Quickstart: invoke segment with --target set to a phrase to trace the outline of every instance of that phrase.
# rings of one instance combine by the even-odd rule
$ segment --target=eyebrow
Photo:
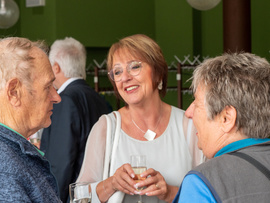
[[[113,67],[118,66],[122,66],[118,63],[116,64],[114,64]]]
[[[46,85],[44,86],[46,86],[53,83],[54,82],[56,78],[54,76],[50,81],[46,82]]]
[[[127,65],[133,62],[141,62],[141,61],[134,59],[135,60],[131,60],[126,63],[126,65]],[[113,67],[117,65],[120,65],[120,63],[117,63],[113,65]]]

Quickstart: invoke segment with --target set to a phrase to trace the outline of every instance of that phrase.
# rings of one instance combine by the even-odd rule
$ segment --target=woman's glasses
[[[133,76],[135,76],[139,75],[142,67],[142,62],[135,61],[131,61],[133,62],[128,63],[126,69],[129,74]],[[123,67],[119,66],[116,66],[108,72],[108,74],[113,81],[117,82],[121,81],[123,74]]]

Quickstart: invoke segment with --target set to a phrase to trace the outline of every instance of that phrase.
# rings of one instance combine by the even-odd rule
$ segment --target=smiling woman
[[[91,182],[93,202],[122,202],[126,203],[135,202],[139,200],[138,194],[142,196],[144,202],[171,202],[176,194],[184,175],[194,166],[203,161],[203,156],[197,147],[197,142],[192,121],[185,117],[183,110],[176,108],[165,103],[160,99],[166,94],[167,82],[168,68],[161,50],[158,44],[150,38],[144,35],[139,34],[124,38],[112,45],[109,51],[107,60],[109,77],[114,87],[116,95],[122,98],[126,105],[117,111],[105,116],[102,116],[92,129],[88,138],[84,159],[81,171],[77,181],[84,182]],[[135,173],[129,163],[129,157],[135,154],[147,156],[146,171],[140,174],[142,178],[140,182],[134,182]],[[111,146],[114,146],[112,150],[109,150]],[[138,187],[145,189],[137,190]],[[176,180],[175,177],[181,177]],[[112,139],[112,143],[108,142]]]

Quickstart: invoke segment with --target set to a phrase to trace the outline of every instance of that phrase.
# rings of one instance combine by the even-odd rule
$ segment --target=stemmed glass
[[[146,163],[146,156],[144,155],[131,155],[130,158],[130,163],[135,174],[134,180],[136,181],[134,182],[139,182],[145,179],[145,177],[143,178],[139,175],[143,172],[147,170]],[[136,203],[143,203],[142,201],[142,197],[143,196],[139,195],[139,201]],[[144,187],[140,187],[142,188],[137,188],[137,191],[140,191],[144,189]]]
[[[73,183],[69,185],[70,203],[91,203],[92,196],[91,193],[91,188],[90,183],[86,182],[76,182],[78,183]]]

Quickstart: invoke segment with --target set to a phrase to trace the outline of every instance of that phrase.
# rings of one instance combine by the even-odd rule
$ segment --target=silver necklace
[[[154,132],[157,128],[160,122],[162,114],[161,114],[157,123],[156,128],[155,126],[154,131],[150,130],[149,128],[146,132],[141,129],[135,122],[132,118],[133,125],[134,124],[143,134],[144,132],[144,138],[145,138],[149,141],[153,140],[155,138],[156,134],[155,132]]]

